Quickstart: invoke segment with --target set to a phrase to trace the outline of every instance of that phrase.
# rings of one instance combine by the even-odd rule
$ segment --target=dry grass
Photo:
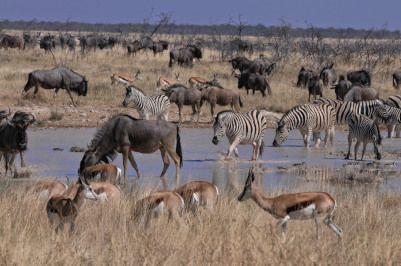
[[[240,203],[236,200],[237,193],[224,192],[213,215],[203,212],[200,217],[200,223],[189,214],[187,228],[180,228],[174,223],[167,224],[165,217],[155,221],[147,231],[141,226],[131,221],[131,209],[138,195],[136,192],[126,194],[120,204],[99,206],[91,204],[85,204],[78,218],[76,231],[71,235],[66,232],[57,235],[49,228],[44,208],[44,204],[32,195],[26,195],[22,186],[14,183],[3,183],[0,196],[1,217],[0,222],[0,232],[2,239],[0,246],[0,264],[35,265],[49,264],[54,265],[133,265],[144,264],[157,265],[161,264],[168,265],[206,264],[223,265],[308,265],[312,264],[345,265],[395,265],[401,263],[401,240],[399,236],[399,225],[401,221],[401,197],[399,193],[385,192],[365,187],[355,187],[351,192],[345,187],[310,184],[296,189],[296,191],[324,190],[329,192],[339,201],[334,221],[345,230],[343,239],[339,240],[322,224],[322,237],[318,242],[315,238],[313,221],[291,221],[286,236],[279,234],[274,227],[276,221],[252,202]],[[273,196],[282,192],[269,191]]]

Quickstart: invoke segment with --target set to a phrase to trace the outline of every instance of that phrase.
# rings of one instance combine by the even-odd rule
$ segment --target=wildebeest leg
[[[213,122],[214,115],[214,111],[215,103],[210,103],[211,112],[212,120]]]
[[[195,120],[195,116],[197,112],[196,110],[196,106],[194,103],[192,106],[192,112],[193,110],[192,114],[191,121],[194,121]],[[198,114],[198,118],[196,122],[198,123],[199,121],[199,116]]]
[[[354,154],[355,152],[354,157],[356,161],[357,159],[357,154],[359,147],[359,146],[361,142],[361,141],[357,139],[356,143],[354,147]]]
[[[365,141],[363,142],[363,146],[361,159],[362,161],[366,150],[367,142]]]
[[[33,98],[34,97],[35,98],[37,93],[39,89],[39,86],[37,85],[35,85],[34,94]]]
[[[183,123],[182,122],[182,107],[184,107],[180,104],[179,106],[178,104],[179,114],[179,124]]]
[[[129,152],[128,154],[128,158],[132,166],[136,172],[138,179],[142,176],[141,175],[135,160],[133,155],[132,152]]]
[[[59,88],[56,88],[55,90],[54,97],[55,99],[58,93],[59,89]]]
[[[124,183],[126,183],[127,177],[127,169],[128,165],[127,164],[128,154],[130,153],[129,148],[129,146],[124,146],[121,150],[121,151],[123,158],[124,177]]]
[[[202,106],[201,102],[199,102],[196,104],[197,110],[197,124],[199,122],[201,111],[201,106]]]
[[[345,158],[345,159],[349,159],[350,155],[351,146],[352,142],[352,138],[351,134],[348,134],[348,152]]]
[[[167,146],[169,147],[166,147],[167,152],[170,157],[171,157],[175,164],[176,168],[176,188],[178,188],[180,181],[180,167],[181,159],[172,146]]]
[[[161,174],[160,177],[163,184],[163,188],[166,189],[167,189],[167,181],[165,175],[168,168],[170,164],[170,163],[166,149],[163,147],[161,147],[160,150],[163,162],[163,169]]]
[[[67,88],[66,90],[71,100],[74,107],[76,107],[76,103],[75,105],[73,98],[69,89]]]
[[[23,151],[20,151],[20,155],[21,167],[25,167],[24,156],[22,155],[24,155]]]

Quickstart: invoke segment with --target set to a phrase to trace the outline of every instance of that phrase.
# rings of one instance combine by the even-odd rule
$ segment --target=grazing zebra
[[[392,95],[394,96],[389,96],[389,98],[383,102],[385,103],[385,104],[390,106],[393,107],[401,109],[401,95]],[[401,134],[400,133],[401,125],[397,124],[398,125],[395,125],[396,138],[400,138]]]
[[[377,108],[376,108],[375,112],[375,116],[374,120],[379,123],[383,123],[387,126],[388,132],[388,138],[392,137],[395,125],[397,125],[397,126],[401,124],[401,109],[394,107],[386,105],[384,105]]]
[[[230,144],[227,155],[227,159],[231,154],[234,151],[236,157],[239,157],[237,146],[240,144],[253,144],[253,151],[252,160],[257,160],[259,155],[262,155],[264,146],[263,138],[265,129],[267,128],[267,120],[260,110],[254,110],[244,113],[239,113],[230,110],[218,112],[213,125],[214,131],[214,136],[212,140],[213,144],[217,145],[224,135],[226,135]]]
[[[325,138],[324,143],[326,148],[328,138],[330,138],[331,145],[333,145],[334,135],[334,129],[336,121],[336,114],[334,109],[331,105],[325,104],[318,105],[312,104],[302,104],[294,107],[283,115],[278,124],[274,141],[273,142],[273,146],[280,146],[287,138],[290,130],[299,129],[303,138],[305,147],[309,148],[309,144],[312,133],[317,133],[325,129]],[[315,140],[316,145],[314,146],[318,147],[320,143],[320,137]]]
[[[361,101],[357,103],[346,101],[337,100],[324,98],[319,99],[314,101],[313,104],[329,104],[335,109],[336,113],[336,121],[337,125],[342,125],[348,123],[348,119],[353,113],[360,114],[364,115],[372,119],[374,118],[375,111],[378,106],[383,106],[383,102],[380,100],[375,100]]]
[[[123,104],[126,108],[131,101],[138,112],[141,118],[142,119],[149,120],[149,116],[151,115],[155,116],[159,119],[167,121],[168,119],[168,115],[170,102],[167,96],[163,95],[151,96],[146,96],[142,90],[131,85],[126,88],[126,95],[123,102]]]
[[[354,114],[349,117],[348,123],[349,127],[348,142],[348,151],[347,155],[344,159],[349,159],[350,155],[350,151],[352,142],[356,137],[356,143],[354,149],[354,156],[357,161],[357,155],[360,143],[363,142],[363,147],[361,159],[362,161],[364,156],[367,144],[371,142],[373,143],[375,155],[377,160],[381,160],[381,155],[379,151],[379,146],[381,145],[382,139],[378,125],[371,119],[363,115],[358,114]]]

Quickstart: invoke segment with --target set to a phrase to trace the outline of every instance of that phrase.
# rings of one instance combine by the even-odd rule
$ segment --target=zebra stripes
[[[137,110],[141,118],[148,120],[151,115],[163,120],[168,120],[168,114],[169,110],[170,102],[167,96],[163,95],[151,96],[146,96],[140,89],[133,86],[128,86],[126,89],[126,95],[122,104],[126,107],[131,102]]]
[[[392,107],[401,109],[401,95],[392,95],[394,96],[389,96],[387,100],[384,101],[385,104]],[[400,124],[396,124],[395,127],[395,131],[396,133],[395,135],[398,139],[401,135],[400,133],[401,129],[401,125]]]
[[[273,144],[273,146],[279,146],[288,138],[289,132],[294,129],[299,129],[303,138],[305,147],[309,147],[309,143],[313,132],[316,133],[325,130],[326,133],[324,143],[326,147],[328,138],[330,138],[331,145],[333,144],[334,134],[334,129],[336,121],[336,114],[334,109],[331,105],[325,104],[316,105],[314,104],[305,104],[293,107],[292,109],[285,113],[278,123],[278,126]],[[318,147],[320,142],[320,138],[316,140],[316,146]]]
[[[347,124],[347,121],[353,113],[360,114],[364,115],[372,119],[373,119],[376,108],[380,106],[383,106],[383,102],[379,100],[359,101],[361,102],[356,103],[348,101],[344,101],[324,98],[319,99],[314,101],[313,104],[329,104],[335,109],[336,113],[336,121],[337,125]]]
[[[213,124],[214,136],[212,140],[213,144],[217,145],[220,140],[226,135],[230,144],[227,156],[228,158],[234,150],[235,157],[239,157],[237,146],[240,144],[253,144],[253,151],[252,160],[257,160],[259,155],[262,155],[264,143],[263,145],[264,132],[267,127],[267,120],[260,110],[254,110],[244,113],[238,113],[231,111],[223,111],[218,113]]]
[[[392,137],[395,125],[399,126],[401,123],[401,109],[394,107],[389,106],[387,105],[383,105],[383,106],[376,108],[375,114],[374,117],[374,121],[378,123],[383,123],[387,126],[388,130],[388,138]]]
[[[349,127],[348,142],[348,151],[347,155],[344,159],[349,159],[351,146],[353,139],[356,139],[356,143],[354,149],[354,156],[357,161],[357,155],[360,143],[363,142],[363,147],[361,159],[362,161],[366,150],[367,143],[373,143],[375,155],[377,160],[381,160],[381,155],[379,151],[379,145],[381,145],[382,138],[380,132],[378,125],[371,119],[363,115],[358,114],[354,114],[350,116],[348,123]]]

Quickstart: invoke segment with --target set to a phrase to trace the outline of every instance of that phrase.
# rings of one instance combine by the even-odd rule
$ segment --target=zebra
[[[401,109],[394,107],[386,105],[383,105],[383,106],[376,108],[374,120],[377,123],[383,123],[387,126],[388,132],[388,138],[392,137],[395,125],[397,125],[397,126],[401,124]]]
[[[344,159],[349,159],[350,155],[350,151],[352,142],[356,137],[356,143],[354,149],[354,156],[357,161],[357,155],[360,143],[363,142],[363,147],[361,159],[362,161],[364,156],[367,144],[371,142],[373,143],[375,155],[377,160],[380,160],[382,156],[381,155],[379,150],[379,146],[381,146],[382,139],[378,125],[371,119],[366,116],[359,114],[352,114],[348,120],[349,129],[348,140],[348,151],[347,155]]]
[[[126,108],[131,101],[137,110],[141,118],[142,119],[149,120],[150,115],[156,116],[159,120],[160,119],[167,121],[168,119],[168,114],[169,110],[170,102],[167,96],[163,95],[151,96],[146,96],[142,90],[131,85],[131,86],[126,87],[126,93],[123,104]]]
[[[287,138],[290,130],[299,129],[304,141],[304,145],[308,148],[312,133],[318,133],[322,130],[325,130],[325,137],[324,144],[326,148],[328,138],[330,138],[331,145],[333,145],[335,131],[336,115],[334,108],[330,105],[326,104],[322,104],[318,105],[314,104],[302,104],[294,107],[284,114],[278,123],[278,126],[276,130],[276,134],[273,142],[273,146],[280,146]],[[319,148],[320,138],[315,138],[315,146]]]
[[[219,112],[215,118],[213,126],[214,132],[214,136],[212,140],[213,144],[217,145],[220,140],[226,135],[230,144],[226,158],[229,158],[233,150],[236,157],[239,157],[237,146],[240,144],[253,144],[253,151],[252,160],[257,160],[263,153],[264,143],[263,139],[265,130],[267,127],[267,121],[262,112],[258,110],[254,110],[244,113],[239,113],[229,110]]]
[[[401,95],[392,95],[394,96],[389,96],[387,100],[384,101],[385,104],[392,107],[401,109]],[[401,134],[400,133],[401,129],[401,125],[397,124],[395,126],[395,130],[396,134],[395,136],[396,138],[400,138]]]
[[[377,107],[384,105],[383,101],[379,100],[375,100],[361,101],[357,103],[346,101],[337,100],[324,98],[319,99],[314,101],[313,104],[329,104],[335,109],[336,113],[336,125],[342,125],[347,124],[349,118],[353,113],[360,114],[364,115],[372,119],[374,118],[375,111]]]

